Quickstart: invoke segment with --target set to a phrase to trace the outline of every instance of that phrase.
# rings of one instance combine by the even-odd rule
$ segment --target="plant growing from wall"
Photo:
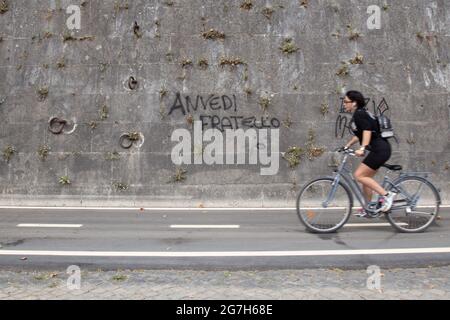
[[[129,5],[128,2],[116,1],[115,0],[114,7],[115,11],[118,12],[123,10],[127,10],[129,9]]]
[[[209,64],[208,60],[205,58],[200,58],[198,61],[198,66],[202,69],[204,70],[208,68]]]
[[[345,76],[349,75],[349,71],[348,66],[345,62],[343,62],[343,66],[339,69],[338,70],[336,73],[336,75],[341,76]]]
[[[121,282],[127,280],[127,276],[125,275],[117,274],[119,275],[114,275],[112,278],[113,281]]]
[[[271,7],[267,7],[263,8],[263,9],[261,13],[266,17],[266,18],[270,20],[271,19],[273,14],[275,10]]]
[[[62,69],[66,66],[65,57],[61,57],[58,61],[56,65],[58,69]]]
[[[291,116],[292,115],[288,115],[287,119],[283,120],[282,122],[283,126],[289,129],[290,129],[293,123]]]
[[[139,140],[140,138],[140,133],[138,132],[131,132],[128,134],[128,138],[130,141],[134,141],[134,142]]]
[[[177,168],[175,173],[172,177],[172,182],[176,183],[178,182],[182,182],[186,180],[186,176],[187,172],[185,169],[181,168]]]
[[[141,28],[140,27],[137,22],[138,21],[135,21],[133,27],[133,32],[136,37],[136,38],[140,39],[142,36]]]
[[[268,109],[271,103],[271,99],[267,96],[261,96],[259,102],[260,105],[263,111],[266,112]]]
[[[192,64],[193,64],[191,59],[185,58],[180,62],[180,63],[182,67],[182,68],[186,68],[192,66]]]
[[[112,151],[114,152],[110,152],[106,153],[105,157],[106,159],[107,160],[112,161],[121,159],[120,158],[120,154],[116,151]]]
[[[325,117],[327,113],[328,115],[329,111],[329,105],[326,103],[322,103],[320,109],[320,113],[323,114],[321,115]]]
[[[291,38],[287,38],[286,40],[285,38],[280,49],[282,52],[288,55],[294,53],[298,51],[299,49],[295,44]]]
[[[311,161],[318,157],[322,156],[325,151],[325,148],[321,147],[317,147],[315,144],[315,134],[313,129],[310,129],[308,133],[308,141],[306,147],[306,152],[309,159]]]
[[[3,159],[8,163],[9,163],[13,156],[16,152],[16,150],[14,146],[8,145],[3,151]]]
[[[49,88],[45,86],[44,87],[40,87],[37,91],[39,101],[45,101],[48,96],[49,92]]]
[[[114,182],[113,185],[116,189],[118,191],[124,191],[128,189],[129,187],[129,185],[125,183],[121,182]]]
[[[161,102],[168,93],[167,89],[164,87],[162,87],[159,92],[159,97]]]
[[[91,130],[95,130],[96,129],[98,125],[97,121],[93,120],[88,123],[88,124],[91,129]]]
[[[218,39],[223,40],[227,37],[226,36],[225,34],[214,29],[209,29],[211,30],[202,33],[202,35],[205,39],[210,40],[216,40]]]
[[[109,111],[107,106],[105,105],[103,105],[99,111],[99,116],[102,121],[107,119],[109,115]]]
[[[9,11],[8,1],[6,0],[0,0],[0,14],[3,14]]]
[[[240,6],[241,9],[246,10],[251,10],[253,7],[253,1],[251,0],[245,0]]]
[[[37,153],[39,157],[42,161],[45,161],[49,154],[51,149],[48,145],[42,145],[40,146],[39,147]]]
[[[301,162],[302,158],[304,155],[304,151],[301,147],[292,146],[288,148],[288,149],[282,156],[289,164],[289,168],[294,168],[298,166]]]
[[[348,35],[349,33],[349,38],[351,41],[355,41],[355,40],[359,39],[360,35],[360,33],[353,28],[352,25],[347,25]]]
[[[62,185],[70,185],[71,183],[71,182],[68,176],[61,176],[59,179],[59,183]]]
[[[221,57],[219,61],[219,65],[222,67],[227,66],[227,65],[233,68],[239,65],[246,65],[248,64],[241,59],[242,58],[234,57]]]
[[[354,65],[360,64],[359,65],[363,64],[363,62],[364,56],[358,53],[357,53],[355,57],[349,60],[350,63]]]

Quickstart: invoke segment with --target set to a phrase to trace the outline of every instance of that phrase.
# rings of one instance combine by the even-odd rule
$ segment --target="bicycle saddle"
[[[399,171],[403,170],[402,166],[398,165],[395,165],[385,164],[382,166],[388,169],[388,170],[395,171]]]

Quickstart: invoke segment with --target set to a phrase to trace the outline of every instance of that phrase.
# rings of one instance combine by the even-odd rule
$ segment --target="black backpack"
[[[384,98],[376,108],[373,100],[374,113],[372,113],[366,109],[366,111],[372,119],[376,120],[378,128],[378,133],[381,138],[388,139],[393,138],[398,145],[398,140],[395,134],[393,126],[391,121],[389,117],[385,113],[390,109],[386,102]]]

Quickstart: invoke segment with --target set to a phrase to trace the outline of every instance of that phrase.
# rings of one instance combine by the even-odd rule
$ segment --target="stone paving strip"
[[[405,299],[442,300],[450,298],[450,267],[430,267],[419,269],[397,269],[381,270],[380,284],[381,288],[377,289],[376,282],[369,282],[371,289],[368,288],[368,278],[374,275],[364,270],[346,270],[336,269],[253,271],[191,271],[155,270],[81,271],[81,279],[79,289],[69,289],[67,282],[70,276],[64,271],[40,272],[22,271],[8,271],[0,270],[0,300],[145,300],[294,300],[305,299],[326,300],[330,299],[359,300],[378,300]]]

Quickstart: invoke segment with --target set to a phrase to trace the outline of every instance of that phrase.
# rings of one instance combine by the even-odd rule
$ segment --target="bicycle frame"
[[[366,211],[376,213],[368,207],[368,203],[359,185],[356,181],[352,173],[347,166],[348,157],[351,155],[345,152],[344,158],[333,176],[334,180],[331,190],[326,200],[322,203],[323,207],[327,207],[329,203],[334,197],[339,183],[342,179],[351,192],[356,198],[360,204]],[[411,176],[419,176],[427,178],[429,173],[427,172],[413,172],[403,173],[394,181],[390,180],[387,174],[391,171],[388,170],[381,185],[385,189],[389,186],[398,193],[403,195],[405,199],[394,201],[394,205],[391,210],[399,210],[406,209],[407,211],[415,208],[420,197],[421,190],[423,185],[420,186],[416,193],[412,195],[410,194],[400,186],[396,185],[396,181],[403,178]]]
[[[355,180],[351,171],[346,166],[349,154],[345,154],[344,158],[342,162],[339,166],[334,175],[334,181],[332,185],[332,189],[327,199],[322,205],[327,206],[329,202],[333,199],[338,186],[339,182],[343,179],[345,183],[349,188],[353,195],[355,195],[358,201],[362,207],[367,208],[367,202],[359,185]]]

